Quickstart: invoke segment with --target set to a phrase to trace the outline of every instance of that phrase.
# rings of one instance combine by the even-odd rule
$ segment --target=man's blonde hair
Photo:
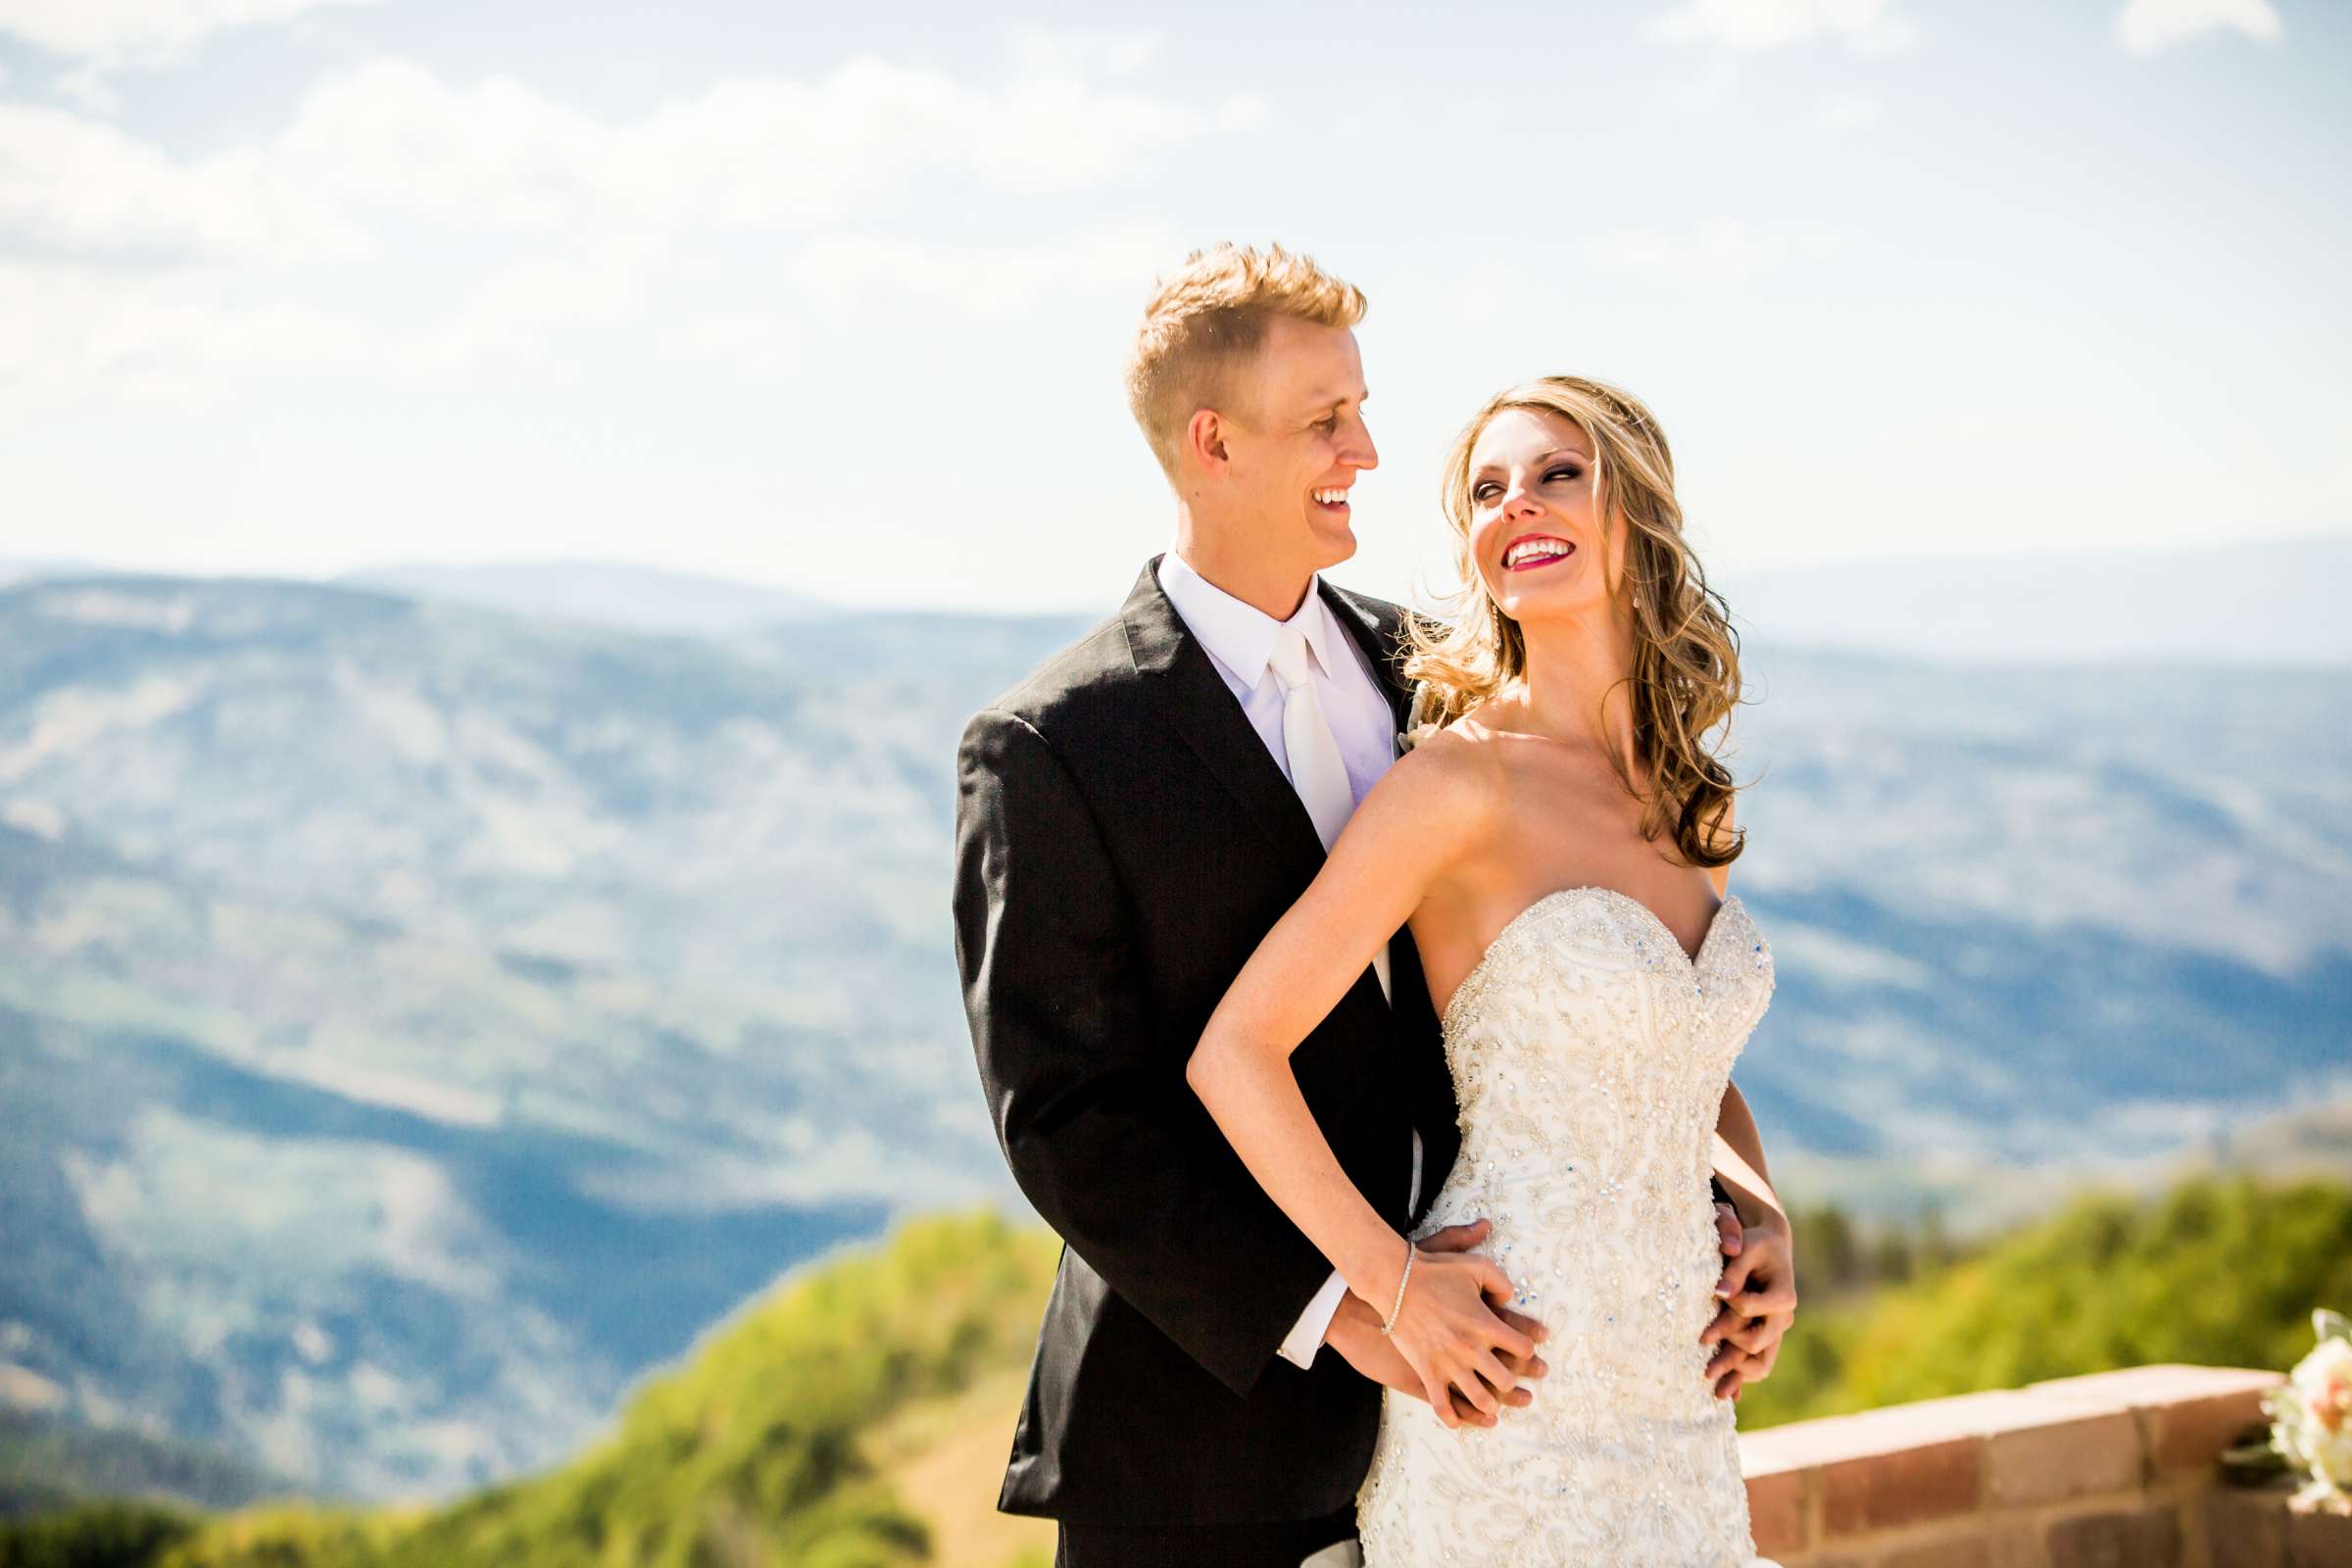
[[[1165,471],[1174,479],[1184,430],[1198,409],[1222,406],[1230,395],[1227,378],[1232,368],[1258,349],[1271,317],[1286,316],[1328,326],[1351,328],[1363,318],[1367,302],[1359,289],[1323,271],[1311,259],[1270,244],[1264,251],[1221,243],[1193,253],[1175,275],[1160,282],[1146,311],[1126,363],[1125,379],[1131,410]]]

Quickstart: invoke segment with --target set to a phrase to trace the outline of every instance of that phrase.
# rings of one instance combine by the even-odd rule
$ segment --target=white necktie
[[[1339,748],[1323,714],[1311,675],[1308,651],[1302,630],[1294,623],[1279,627],[1268,664],[1285,688],[1283,729],[1291,780],[1328,853],[1354,810],[1354,796]],[[1390,994],[1390,964],[1385,948],[1372,960],[1384,997]]]

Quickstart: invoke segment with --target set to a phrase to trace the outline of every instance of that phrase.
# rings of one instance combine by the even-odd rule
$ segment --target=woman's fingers
[[[1452,1379],[1454,1386],[1459,1389],[1466,1398],[1483,1413],[1491,1417],[1498,1413],[1499,1401],[1496,1392],[1474,1369]]]
[[[1719,1384],[1726,1374],[1737,1374],[1740,1389],[1766,1380],[1773,1372],[1782,1341],[1774,1338],[1758,1351],[1743,1350],[1735,1344],[1727,1342],[1709,1361],[1704,1374],[1710,1382]]]
[[[1493,1428],[1498,1424],[1497,1418],[1485,1415],[1470,1404],[1458,1391],[1448,1390],[1454,1412],[1462,1425],[1484,1428]]]
[[[1783,1280],[1752,1281],[1749,1288],[1735,1293],[1724,1299],[1727,1306],[1746,1317],[1781,1316],[1793,1316],[1797,1303],[1796,1294],[1792,1285]]]
[[[1491,1260],[1472,1253],[1453,1258],[1433,1258],[1423,1264],[1430,1281],[1421,1311],[1428,1313],[1432,1353],[1442,1346],[1450,1347],[1456,1354],[1467,1358],[1497,1348],[1523,1360],[1535,1355],[1535,1340],[1509,1322],[1495,1301],[1511,1299],[1515,1292],[1506,1275]],[[1418,1282],[1407,1291],[1407,1315],[1416,1315],[1412,1298],[1421,1294]]]
[[[1522,1363],[1535,1357],[1536,1350],[1535,1342],[1505,1323],[1496,1318],[1489,1337],[1490,1348],[1501,1350]]]
[[[1443,1424],[1449,1429],[1454,1429],[1463,1424],[1463,1417],[1455,1411],[1455,1393],[1451,1386],[1434,1377],[1431,1372],[1417,1367],[1416,1371],[1421,1376],[1429,1402]]]
[[[1749,1324],[1755,1315],[1743,1312],[1736,1301],[1724,1301],[1719,1307],[1715,1316],[1699,1336],[1701,1345],[1714,1345],[1729,1337],[1734,1331]]]
[[[1421,1383],[1432,1391],[1431,1403],[1446,1427],[1494,1425],[1503,1406],[1525,1407],[1534,1397],[1521,1384],[1549,1370],[1536,1352],[1542,1326],[1489,1301],[1490,1292],[1507,1299],[1513,1291],[1508,1278],[1491,1259],[1472,1254],[1426,1254],[1407,1292],[1404,1309],[1395,1335]]]
[[[1716,1290],[1718,1296],[1729,1297],[1749,1288],[1752,1277],[1765,1261],[1761,1252],[1743,1250],[1740,1254],[1727,1257]]]
[[[1724,1310],[1730,1321],[1722,1326],[1722,1332],[1728,1333],[1736,1329],[1761,1324],[1769,1325],[1775,1335],[1785,1333],[1792,1326],[1795,1314],[1792,1310],[1764,1305],[1759,1298],[1740,1297],[1726,1301]]]

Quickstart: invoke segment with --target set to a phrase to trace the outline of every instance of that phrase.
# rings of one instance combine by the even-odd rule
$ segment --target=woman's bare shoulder
[[[1419,740],[1386,774],[1374,793],[1388,792],[1393,806],[1406,807],[1418,813],[1443,812],[1468,826],[1481,822],[1500,806],[1505,779],[1499,737],[1493,732],[1465,721],[1444,728]]]

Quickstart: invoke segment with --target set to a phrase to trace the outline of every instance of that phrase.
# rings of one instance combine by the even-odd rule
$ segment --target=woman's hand
[[[1784,1337],[1793,1322],[1797,1303],[1790,1242],[1786,1232],[1774,1225],[1741,1226],[1735,1212],[1729,1221],[1721,1220],[1726,1266],[1717,1290],[1724,1303],[1715,1320],[1701,1334],[1701,1344],[1713,1348],[1705,1371],[1718,1397],[1737,1399],[1743,1386],[1770,1377]]]
[[[1360,1375],[1427,1403],[1429,1396],[1425,1383],[1392,1341],[1379,1333],[1383,1316],[1354,1294],[1344,1297],[1324,1338]],[[1436,1252],[1465,1252],[1484,1240],[1491,1226],[1483,1219],[1445,1228],[1420,1239],[1423,1256]],[[1534,1392],[1523,1385],[1546,1376],[1549,1368],[1540,1355],[1522,1359],[1501,1350],[1497,1357],[1523,1384],[1499,1396],[1500,1404],[1522,1409],[1534,1401]],[[1493,1428],[1498,1417],[1482,1412],[1457,1391],[1450,1393],[1450,1405],[1458,1424]],[[1504,1309],[1499,1314],[1505,1323],[1539,1346],[1547,1336],[1547,1330],[1535,1320]]]
[[[1454,1405],[1456,1393],[1481,1416],[1492,1419],[1519,1383],[1514,1367],[1534,1360],[1535,1341],[1497,1316],[1502,1303],[1512,1299],[1516,1292],[1498,1264],[1482,1254],[1415,1250],[1389,1340],[1422,1382],[1424,1394],[1446,1428],[1464,1424]],[[1388,1298],[1393,1302],[1405,1265],[1400,1258],[1389,1277]]]

